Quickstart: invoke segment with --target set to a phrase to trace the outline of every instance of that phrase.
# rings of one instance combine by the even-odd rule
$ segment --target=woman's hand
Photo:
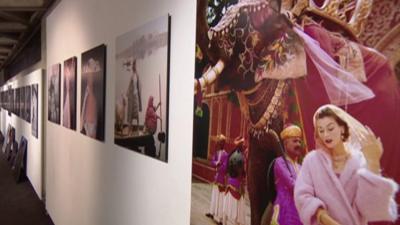
[[[379,174],[380,172],[380,160],[382,156],[383,152],[383,146],[381,141],[380,138],[377,138],[370,128],[366,126],[367,133],[362,135],[361,138],[362,147],[362,151],[367,162],[367,166],[369,170],[375,173]]]
[[[320,208],[319,210],[318,208],[316,215],[318,223],[318,224],[325,225],[340,225],[340,223],[339,223],[331,217],[329,215],[327,211],[327,210]]]

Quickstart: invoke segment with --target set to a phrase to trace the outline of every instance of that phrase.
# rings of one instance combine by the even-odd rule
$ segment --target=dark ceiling
[[[0,0],[0,70],[2,70],[8,65],[13,62],[14,59],[25,46],[36,32],[40,29],[41,20],[54,1],[55,0]]]

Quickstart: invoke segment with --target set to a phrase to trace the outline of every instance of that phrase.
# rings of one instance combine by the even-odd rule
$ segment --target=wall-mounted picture
[[[23,118],[23,110],[22,108],[24,104],[23,101],[23,88],[21,87],[17,87],[19,88],[15,88],[15,102],[16,106],[15,113],[18,117]]]
[[[48,73],[47,79],[48,95],[48,120],[55,123],[60,124],[60,88],[61,64],[55,64],[49,68]]]
[[[279,224],[283,225],[308,224],[329,224],[321,214],[319,206],[324,205],[324,213],[333,224],[366,224],[378,220],[392,220],[382,224],[390,224],[397,219],[397,214],[387,217],[372,218],[363,210],[390,215],[400,201],[400,195],[394,195],[396,188],[389,188],[388,195],[383,194],[380,184],[367,180],[360,171],[365,169],[363,164],[370,159],[368,143],[374,143],[375,152],[385,151],[375,158],[379,165],[375,171],[368,166],[367,171],[383,182],[400,182],[400,166],[395,166],[400,156],[400,133],[393,130],[393,125],[400,124],[400,87],[394,69],[400,68],[399,45],[400,41],[399,28],[392,25],[399,22],[397,1],[342,1],[338,4],[329,0],[325,1],[235,0],[197,0],[197,10],[194,87],[193,126],[192,192],[191,224],[237,224],[244,225]],[[365,179],[374,184],[365,197],[361,194],[367,186],[358,182]],[[337,153],[343,158],[339,161]]]
[[[21,88],[17,88],[13,89],[15,90],[15,102],[14,113],[16,116],[20,116],[21,101],[20,100],[21,92]]]
[[[167,162],[168,158],[168,90],[169,68],[169,33],[170,17],[166,15],[122,35],[116,38],[116,60],[115,127],[114,138],[115,144],[160,160]]]
[[[9,90],[8,92],[9,100],[9,104],[8,115],[11,116],[11,113],[15,112],[14,111],[14,89],[12,89],[11,85],[8,86]]]
[[[69,128],[75,130],[76,128],[76,84],[77,78],[76,80],[77,72],[77,59],[75,56],[64,61],[63,76],[63,106],[62,108],[63,112],[63,116],[62,123],[64,127]]]
[[[81,102],[80,123],[80,127],[79,129],[81,133],[95,139],[102,141],[104,140],[105,112],[105,92],[106,70],[106,45],[101,45],[83,53],[81,57],[82,61],[81,70]]]
[[[0,92],[1,104],[0,102],[1,108],[4,108],[4,102],[5,104],[4,96],[4,92],[2,91]]]
[[[25,113],[26,113],[25,109],[26,105],[25,98],[26,92],[25,94],[26,90],[25,87],[21,87],[19,88],[20,90],[20,106],[19,115],[20,119],[26,120],[25,117]]]
[[[9,108],[9,91],[7,87],[4,91],[5,103],[5,108],[8,112]]]
[[[4,109],[7,110],[9,109],[9,94],[7,89],[5,89],[3,93],[4,93],[4,97],[5,101]]]
[[[24,118],[27,122],[31,122],[30,113],[31,115],[31,86],[29,85],[24,88],[25,90],[25,107],[24,105],[25,109]]]
[[[4,107],[5,108],[3,109],[8,110],[9,106],[9,100],[8,91],[6,88],[3,92],[4,98],[4,104],[5,102]]]
[[[38,138],[38,109],[39,105],[38,90],[39,85],[37,84],[33,84],[31,87],[32,92],[31,93],[31,127],[32,135],[37,138]]]
[[[23,87],[18,88],[19,90],[19,117],[22,119],[26,119],[24,118],[25,114],[25,88]]]
[[[8,99],[7,90],[3,90],[3,98],[4,100],[3,105],[3,109],[7,110],[8,106]]]

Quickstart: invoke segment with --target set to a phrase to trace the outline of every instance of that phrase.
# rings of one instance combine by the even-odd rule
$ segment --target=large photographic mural
[[[394,156],[400,157],[398,137],[390,128],[390,124],[400,124],[400,103],[399,86],[390,60],[374,49],[365,46],[362,37],[369,36],[362,33],[369,20],[368,16],[372,9],[372,1],[299,1],[295,2],[270,0],[218,1],[197,0],[195,97],[194,108],[192,205],[191,224],[269,224],[273,217],[276,192],[274,185],[273,161],[285,152],[281,132],[289,124],[296,124],[301,130],[303,157],[316,148],[313,115],[321,105],[330,104],[338,106],[361,123],[368,126],[382,141],[384,152],[380,161],[384,176],[391,177],[398,182],[400,175],[394,164]]]

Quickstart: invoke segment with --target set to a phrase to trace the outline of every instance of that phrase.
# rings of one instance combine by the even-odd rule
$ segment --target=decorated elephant
[[[300,1],[292,5],[285,2],[283,10],[279,0],[240,0],[230,5],[218,22],[211,27],[206,23],[208,0],[197,0],[197,26],[196,43],[206,60],[202,76],[195,80],[195,92],[199,92],[208,85],[217,81],[217,87],[227,87],[237,93],[241,110],[249,122],[249,153],[248,157],[247,180],[251,211],[251,225],[260,225],[267,205],[272,201],[274,196],[267,186],[267,170],[280,148],[278,135],[284,123],[293,120],[285,111],[287,109],[288,91],[294,92],[307,147],[312,150],[314,137],[312,121],[312,115],[321,104],[332,103],[343,107],[351,114],[374,130],[382,139],[385,149],[382,165],[390,176],[399,176],[390,158],[400,154],[396,152],[400,145],[396,140],[400,135],[395,135],[387,129],[387,123],[382,123],[382,118],[390,118],[394,124],[400,124],[400,92],[393,71],[385,58],[379,53],[357,43],[357,35],[361,31],[362,19],[368,15],[368,1],[358,1],[353,11],[353,17],[347,24],[346,29],[339,29],[341,24],[330,25],[322,22],[330,20],[318,11],[307,10],[318,8],[307,1]],[[328,1],[328,6],[339,7],[336,1]],[[340,33],[328,31],[327,27],[336,31],[344,31]],[[314,22],[320,18],[320,23]]]

